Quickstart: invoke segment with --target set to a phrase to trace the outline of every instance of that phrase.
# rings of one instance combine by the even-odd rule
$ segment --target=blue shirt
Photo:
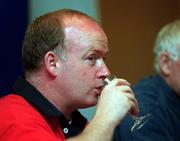
[[[116,129],[114,135],[114,141],[180,141],[180,99],[177,95],[165,82],[159,75],[156,75],[152,76],[146,77],[137,83],[133,88],[133,90],[139,103],[140,115],[143,115],[148,113],[152,114],[149,120],[142,128],[135,132],[131,132],[130,129],[133,125],[133,121],[131,117],[126,117],[123,121]]]

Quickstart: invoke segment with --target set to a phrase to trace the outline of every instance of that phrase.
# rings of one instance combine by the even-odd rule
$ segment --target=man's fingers
[[[128,93],[126,94],[129,100],[129,102],[131,106],[131,108],[129,112],[133,115],[137,116],[139,112],[138,103],[135,97],[135,96],[130,93]]]

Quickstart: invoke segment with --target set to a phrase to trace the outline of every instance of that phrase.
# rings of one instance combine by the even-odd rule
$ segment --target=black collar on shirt
[[[77,112],[77,110],[72,113],[72,122],[70,125],[69,123],[66,119],[62,112],[61,112],[52,104],[32,85],[22,77],[19,77],[16,81],[13,87],[13,93],[14,93],[21,96],[26,100],[32,105],[38,109],[42,114],[48,117],[52,117],[54,118],[58,117],[60,119],[60,123],[63,129],[67,129],[66,130],[64,133],[65,137],[68,137],[73,136],[77,134],[82,131],[82,130],[85,126],[87,123],[87,119],[82,116],[78,110]],[[68,133],[67,131],[68,128]]]
[[[58,117],[62,115],[63,115],[60,111],[47,100],[36,88],[23,78],[21,77],[19,77],[16,81],[13,87],[13,91],[14,90],[16,94],[21,96],[34,106],[43,114],[46,116],[53,117]]]

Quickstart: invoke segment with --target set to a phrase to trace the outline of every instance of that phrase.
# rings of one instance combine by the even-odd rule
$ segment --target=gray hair
[[[167,52],[171,60],[176,61],[178,60],[180,55],[179,54],[178,49],[180,46],[180,20],[178,20],[164,26],[160,31],[157,36],[154,49],[155,59],[155,68],[158,73],[160,71],[159,66],[160,54],[163,52]]]

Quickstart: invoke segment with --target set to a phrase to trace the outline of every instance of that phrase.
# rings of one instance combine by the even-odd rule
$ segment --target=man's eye
[[[94,61],[96,59],[95,55],[88,57],[89,60]]]
[[[87,58],[88,62],[90,65],[94,65],[96,62],[96,56],[94,55],[92,55]]]

